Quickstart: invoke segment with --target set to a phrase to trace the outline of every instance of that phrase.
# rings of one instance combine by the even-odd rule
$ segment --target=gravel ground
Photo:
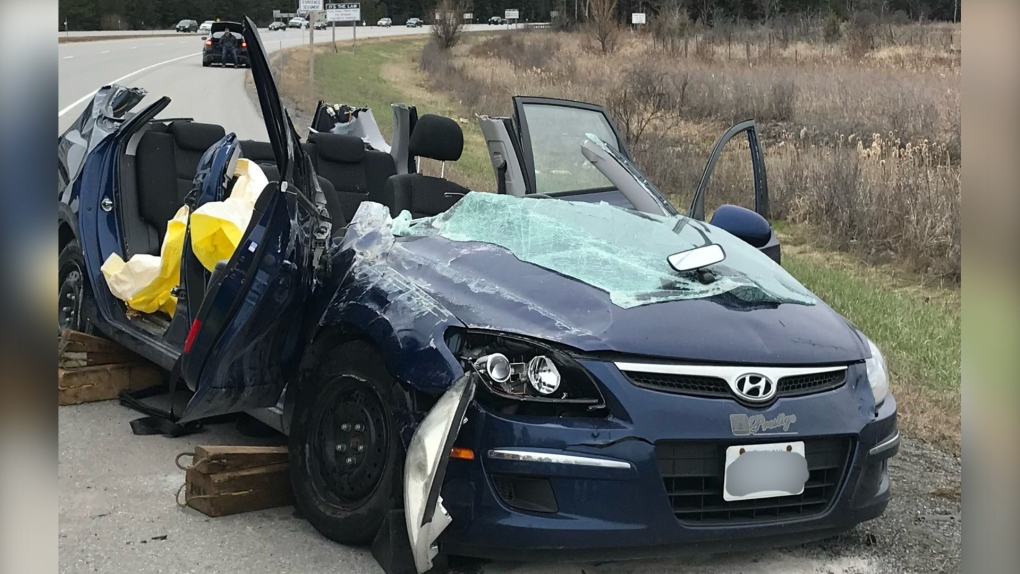
[[[324,539],[288,507],[212,519],[190,509],[178,508],[173,498],[185,476],[174,464],[175,456],[200,444],[272,444],[280,440],[245,438],[229,423],[211,425],[201,433],[176,439],[132,435],[127,423],[139,415],[113,401],[59,408],[60,571],[66,573],[107,572],[157,573],[170,572],[328,573],[340,571],[355,574],[382,572],[368,550],[343,546]],[[891,463],[894,497],[885,515],[840,537],[808,545],[753,554],[595,564],[534,564],[488,563],[456,568],[461,571],[482,574],[521,572],[541,574],[646,574],[682,571],[693,574],[775,574],[860,574],[954,572],[960,571],[961,525],[959,491],[960,461],[908,439]]]

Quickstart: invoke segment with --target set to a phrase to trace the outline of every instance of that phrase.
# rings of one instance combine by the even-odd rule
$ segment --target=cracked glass
[[[392,233],[398,237],[440,236],[452,241],[487,243],[505,248],[519,259],[585,283],[608,293],[613,303],[624,308],[659,302],[698,299],[721,296],[736,305],[816,304],[816,298],[784,269],[750,245],[723,230],[684,216],[654,216],[601,203],[586,203],[471,192],[443,214],[414,221],[406,210],[392,221]],[[712,243],[719,244],[726,252],[726,260],[709,268],[715,280],[702,281],[696,272],[677,273],[668,265],[667,256]]]

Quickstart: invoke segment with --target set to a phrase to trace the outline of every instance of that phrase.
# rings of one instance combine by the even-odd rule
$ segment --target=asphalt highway
[[[163,96],[168,96],[173,101],[160,117],[189,117],[202,122],[217,123],[236,133],[240,138],[266,140],[265,130],[255,106],[246,94],[244,82],[248,70],[216,67],[203,68],[201,64],[202,39],[199,34],[181,34],[177,36],[139,36],[134,38],[61,43],[58,48],[59,66],[59,132],[63,132],[81,112],[97,89],[111,82],[147,89],[149,96],[138,108]],[[305,30],[270,31],[261,28],[260,33],[267,50],[271,52],[308,43],[309,32]],[[400,25],[387,28],[368,26],[357,28],[357,38],[426,34],[430,28],[408,28]],[[315,30],[316,43],[332,42],[332,30]],[[352,27],[341,27],[336,30],[336,41],[352,39]],[[467,25],[466,30],[488,29],[486,25]]]

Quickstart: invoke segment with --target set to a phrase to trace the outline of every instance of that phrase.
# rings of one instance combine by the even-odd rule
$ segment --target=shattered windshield
[[[747,304],[816,304],[815,297],[772,260],[741,240],[718,228],[681,216],[654,216],[612,206],[606,203],[584,203],[473,192],[466,195],[452,208],[439,216],[413,221],[406,211],[393,221],[393,234],[399,237],[439,236],[454,241],[476,241],[502,246],[521,260],[567,276],[607,292],[614,304],[624,308],[659,302],[704,298],[728,294]],[[703,283],[695,272],[679,273],[672,270],[667,261],[667,256],[712,243],[720,244],[726,252],[726,260],[710,268],[715,276],[714,281]]]

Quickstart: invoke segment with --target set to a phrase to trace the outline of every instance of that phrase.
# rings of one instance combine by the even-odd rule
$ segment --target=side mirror
[[[778,264],[781,264],[781,251],[778,239],[767,220],[756,212],[742,207],[727,204],[719,207],[714,213],[709,223],[724,230],[748,243],[772,259]]]

